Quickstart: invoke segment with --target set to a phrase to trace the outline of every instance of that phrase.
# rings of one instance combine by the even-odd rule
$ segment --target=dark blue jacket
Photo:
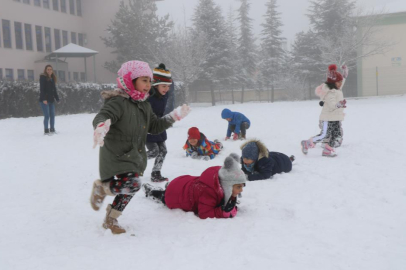
[[[235,134],[239,134],[240,132],[240,127],[243,122],[247,122],[249,125],[250,127],[250,121],[246,116],[241,113],[237,112],[233,112],[228,109],[224,109],[222,113],[222,118],[224,119],[229,118],[233,119],[229,122],[227,132],[227,137],[230,137],[232,132],[232,131],[230,128],[231,125],[235,125],[235,129],[234,132]]]
[[[168,114],[174,110],[175,108],[175,84],[172,78],[172,85],[171,83],[170,88],[166,95],[168,96],[168,99],[166,107],[165,112],[164,114]]]
[[[244,173],[248,175],[248,180],[250,181],[270,179],[274,174],[279,174],[283,172],[287,173],[292,170],[292,163],[288,156],[282,153],[276,152],[269,152],[269,157],[263,157],[259,159],[255,162],[253,172],[247,171],[244,166],[241,158],[242,169]]]
[[[166,104],[167,104],[168,96],[167,94],[163,96],[153,87],[154,88],[150,90],[154,92],[152,94],[148,99],[148,101],[151,105],[153,111],[157,116],[159,118],[163,117],[164,115]],[[151,143],[158,142],[163,142],[167,140],[167,136],[166,131],[156,135],[148,134],[147,137],[147,142],[153,142]]]

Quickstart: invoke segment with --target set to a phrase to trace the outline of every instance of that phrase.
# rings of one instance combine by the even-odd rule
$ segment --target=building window
[[[59,49],[61,46],[60,30],[58,29],[54,29],[55,46],[55,50]]]
[[[70,14],[75,15],[75,11],[74,0],[69,0],[69,4]]]
[[[18,76],[18,80],[25,80],[25,70],[23,69],[18,69],[17,72]]]
[[[23,0],[23,3],[28,4],[30,4],[30,0]]]
[[[52,50],[52,46],[51,33],[51,29],[47,27],[44,27],[45,37],[45,44],[46,52],[51,52]]]
[[[82,15],[81,0],[76,0],[76,4],[77,14],[78,16],[82,16]]]
[[[5,69],[5,76],[7,80],[14,80],[14,78],[13,69]]]
[[[43,0],[43,7],[49,9],[50,7],[49,0]]]
[[[76,33],[77,32],[71,32],[71,43],[77,44]]]
[[[58,11],[59,11],[59,2],[60,1],[56,0],[51,1],[53,2],[53,10]]]
[[[68,71],[68,80],[71,81],[71,72]]]
[[[78,45],[83,46],[84,46],[83,39],[83,34],[79,33],[78,34]]]
[[[79,81],[79,73],[77,72],[73,72],[73,80],[77,82]]]
[[[0,69],[0,80],[4,79],[3,78],[3,71],[1,67]]]
[[[37,51],[43,51],[43,40],[42,27],[40,26],[35,26],[36,36],[37,47]]]
[[[35,80],[34,79],[34,70],[27,70],[27,79],[31,81]]]
[[[39,6],[40,8],[41,4],[40,0],[34,0],[34,4],[35,6]]]
[[[86,76],[85,72],[80,72],[80,78],[81,82],[85,82],[86,81],[86,77],[85,74]]]
[[[16,44],[16,48],[19,49],[23,49],[23,48],[22,25],[20,22],[14,22],[15,38]]]
[[[33,50],[32,35],[32,29],[31,24],[24,24],[25,34],[26,50]]]
[[[66,82],[65,71],[61,70],[59,70],[58,73],[58,81],[65,82]]]
[[[66,7],[66,0],[60,0],[61,9],[61,13],[62,12],[66,13],[67,12]]]
[[[68,31],[62,31],[62,36],[63,46],[66,46],[68,43]]]
[[[8,20],[4,20],[3,18],[2,22],[3,36],[3,43],[5,48],[10,48],[12,47],[11,42],[11,38],[10,21]]]

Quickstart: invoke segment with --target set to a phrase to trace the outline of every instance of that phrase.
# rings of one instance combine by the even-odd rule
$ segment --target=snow
[[[2,192],[0,199],[2,218],[0,225],[0,269],[60,270],[83,269],[163,269],[167,270],[200,269],[279,269],[283,270],[348,269],[361,270],[404,269],[406,262],[406,183],[405,179],[406,157],[406,127],[403,117],[406,113],[406,96],[349,99],[344,126],[344,141],[336,158],[322,158],[320,145],[305,157],[300,150],[300,141],[318,133],[318,116],[321,110],[317,101],[265,103],[254,103],[208,107],[194,106],[191,114],[168,131],[168,155],[161,174],[170,178],[185,174],[198,175],[209,166],[221,165],[227,154],[239,151],[240,142],[225,141],[223,152],[213,160],[205,162],[186,158],[182,149],[189,126],[198,126],[211,140],[225,138],[227,122],[219,117],[224,107],[245,113],[253,122],[247,134],[251,138],[261,138],[270,150],[296,155],[296,159],[292,173],[277,175],[271,180],[249,182],[244,190],[237,217],[230,219],[213,219],[201,220],[191,213],[169,209],[146,198],[141,191],[137,194],[118,221],[127,229],[127,234],[113,235],[101,227],[106,205],[112,201],[111,197],[107,198],[100,212],[91,210],[89,199],[92,183],[98,176],[98,150],[92,149],[92,114],[56,116],[56,128],[60,133],[53,136],[42,136],[42,116],[23,119],[6,119],[0,121]],[[153,161],[149,161],[143,181],[148,183]]]
[[[76,44],[70,43],[65,46],[57,50],[53,51],[53,53],[60,54],[68,53],[85,54],[96,54],[99,52],[80,46]]]

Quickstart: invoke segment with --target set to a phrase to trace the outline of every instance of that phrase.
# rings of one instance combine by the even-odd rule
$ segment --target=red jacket
[[[211,218],[224,218],[224,214],[221,206],[223,202],[224,194],[223,190],[219,182],[218,173],[221,167],[219,166],[207,168],[200,176],[194,176],[186,175],[178,177],[171,181],[166,190],[165,195],[165,202],[168,208],[173,209],[181,209],[185,211],[192,211],[202,219]]]

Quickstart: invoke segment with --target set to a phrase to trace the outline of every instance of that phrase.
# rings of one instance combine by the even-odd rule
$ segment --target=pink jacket
[[[219,166],[207,168],[200,176],[194,176],[186,175],[178,177],[171,181],[166,190],[165,197],[165,201],[168,208],[173,209],[181,209],[185,211],[192,211],[202,219],[211,218],[222,218],[229,217],[223,211],[221,207],[224,196],[223,190],[219,182],[218,174],[221,167]]]

